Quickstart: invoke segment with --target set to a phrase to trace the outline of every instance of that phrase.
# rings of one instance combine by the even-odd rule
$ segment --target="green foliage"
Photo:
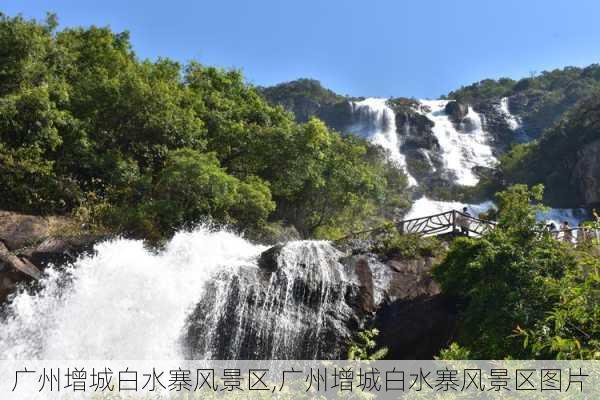
[[[475,103],[479,101],[491,98],[500,98],[510,95],[515,86],[516,82],[509,78],[502,78],[498,80],[486,79],[449,93],[447,98],[449,98],[469,103]]]
[[[159,177],[152,198],[147,200],[151,210],[157,220],[161,231],[170,232],[185,224],[194,224],[211,215],[213,222],[232,224],[240,222],[247,226],[266,223],[267,216],[275,209],[268,186],[260,178],[252,177],[245,182],[227,174],[220,166],[214,153],[203,154],[191,149],[179,149],[169,154],[166,164]]]
[[[599,89],[596,94],[579,102],[575,107],[565,114],[557,124],[548,130],[537,140],[528,144],[518,145],[501,158],[495,182],[495,188],[517,183],[530,184],[543,183],[548,189],[544,200],[553,206],[566,207],[578,207],[585,202],[581,190],[585,183],[572,179],[572,172],[578,159],[575,155],[583,151],[592,143],[598,139],[598,132],[600,128],[600,104]]]
[[[535,214],[539,207],[536,203],[542,195],[540,186],[530,190],[521,184],[498,194],[498,227],[480,239],[460,238],[454,241],[444,260],[434,269],[433,276],[440,283],[443,292],[457,299],[461,307],[461,326],[458,343],[470,351],[473,357],[484,359],[555,357],[555,353],[550,352],[543,354],[523,344],[522,339],[514,332],[536,327],[560,301],[560,294],[556,289],[562,284],[568,284],[565,280],[569,272],[577,270],[577,261],[569,245],[556,241],[548,235],[540,235],[535,219]]]
[[[577,269],[567,270],[563,278],[553,283],[553,291],[558,294],[558,300],[548,312],[545,318],[538,321],[530,328],[524,328],[518,327],[517,332],[522,338],[524,346],[538,357],[555,357],[559,359],[591,359],[600,360],[600,260],[597,253],[579,252]]]
[[[400,234],[395,229],[382,239],[376,242],[373,247],[373,251],[378,254],[388,257],[400,257],[406,259],[411,259],[419,257],[433,257],[438,256],[441,252],[442,247],[440,242],[434,237],[422,237],[416,234]]]
[[[333,104],[344,100],[345,98],[328,89],[324,88],[319,81],[312,79],[299,79],[297,80],[283,83],[270,87],[260,89],[263,94],[272,102],[279,103],[291,98],[309,98],[320,104]]]
[[[375,328],[363,331],[362,331],[357,334],[356,340],[351,342],[348,350],[347,359],[350,360],[381,360],[387,355],[388,349],[384,347],[377,350],[376,351],[377,345],[375,338],[379,335],[379,331]]]
[[[462,347],[455,342],[453,342],[449,347],[441,350],[439,356],[435,357],[436,359],[441,360],[467,360],[472,359],[471,351],[466,348]]]
[[[406,177],[385,162],[364,140],[341,136],[316,119],[299,126],[283,108],[269,105],[258,90],[245,82],[240,72],[204,66],[194,62],[184,66],[165,58],[152,62],[138,60],[131,47],[128,33],[114,33],[110,29],[97,27],[57,30],[56,17],[51,15],[45,24],[0,15],[0,39],[4,45],[0,59],[0,208],[33,213],[71,213],[90,218],[90,222],[137,236],[161,238],[181,226],[203,220],[232,225],[257,233],[271,223],[293,224],[305,236],[331,237],[359,225],[371,224],[388,218],[394,209],[406,207]],[[320,93],[324,101],[334,101],[338,96],[319,89],[313,82],[300,82],[310,91]]]

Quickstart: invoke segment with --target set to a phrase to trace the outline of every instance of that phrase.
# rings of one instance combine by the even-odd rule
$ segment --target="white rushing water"
[[[416,179],[410,175],[406,169],[406,161],[405,157],[400,150],[401,142],[398,136],[395,115],[392,109],[386,103],[388,99],[382,98],[367,98],[364,100],[350,103],[353,108],[353,113],[358,116],[358,121],[353,128],[359,131],[359,133],[373,143],[379,145],[389,151],[391,160],[406,171],[410,186],[417,185]]]
[[[342,321],[350,319],[353,311],[347,303],[349,286],[357,287],[355,270],[339,262],[342,254],[326,241],[289,241],[276,253],[268,267],[260,266],[258,260],[267,247],[253,244],[232,233],[200,227],[194,231],[177,233],[162,252],[151,252],[140,241],[117,239],[98,244],[93,255],[82,257],[71,266],[47,268],[39,291],[18,293],[12,300],[0,321],[0,360],[48,359],[55,360],[128,360],[221,359],[308,359],[343,356],[343,346],[352,336]]]
[[[420,100],[422,113],[435,123],[432,130],[441,147],[445,167],[456,175],[456,183],[467,186],[475,186],[479,179],[473,171],[474,167],[480,166],[485,167],[493,167],[497,161],[493,154],[489,136],[483,129],[480,115],[470,107],[467,116],[470,127],[468,132],[464,129],[458,130],[445,111],[447,100]]]
[[[509,107],[508,101],[508,97],[503,97],[500,102],[500,110],[504,115],[509,126],[511,130],[516,131],[521,128],[521,123],[518,117],[517,117],[510,112]]]
[[[442,213],[453,210],[462,211],[464,207],[468,207],[468,211],[472,216],[476,217],[481,213],[485,212],[494,206],[493,202],[487,201],[480,204],[471,204],[453,201],[439,201],[430,199],[424,196],[416,200],[404,219],[410,219],[424,217],[431,215]]]
[[[194,231],[177,233],[163,252],[155,254],[146,249],[140,241],[118,239],[96,245],[97,255],[82,258],[67,269],[50,268],[42,282],[43,288],[40,292],[32,295],[25,293],[18,294],[8,308],[8,320],[0,322],[0,359],[173,359],[181,357],[179,341],[188,315],[202,295],[204,285],[217,271],[238,266],[253,265],[256,257],[266,248],[254,245],[231,233],[221,231],[212,232],[204,227]]]
[[[325,355],[336,358],[342,356],[339,342],[349,338],[350,332],[341,326],[331,329],[337,322],[348,318],[352,311],[346,303],[347,287],[355,281],[355,272],[339,262],[343,254],[331,246],[330,242],[305,240],[286,243],[275,255],[273,269],[256,268],[225,272],[211,283],[207,292],[192,315],[187,330],[187,359],[314,359]]]

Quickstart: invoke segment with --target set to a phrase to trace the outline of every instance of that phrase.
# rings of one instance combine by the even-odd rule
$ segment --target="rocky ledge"
[[[31,282],[40,278],[47,265],[51,263],[61,263],[74,260],[82,252],[91,251],[94,243],[101,239],[100,235],[90,233],[68,218],[62,217],[45,217],[29,215],[5,211],[0,211],[0,303],[1,305],[19,284]]]
[[[245,268],[230,271],[209,284],[204,295],[189,318],[185,340],[190,358],[243,359],[265,358],[290,359],[345,359],[351,340],[362,330],[377,327],[382,332],[376,341],[389,349],[389,357],[395,359],[430,359],[450,343],[455,329],[456,315],[452,302],[441,295],[438,285],[432,280],[430,273],[437,260],[432,257],[418,257],[407,259],[400,257],[383,257],[371,251],[372,245],[369,241],[355,241],[334,246],[326,242],[298,241],[277,245],[265,251],[258,259],[258,268]]]

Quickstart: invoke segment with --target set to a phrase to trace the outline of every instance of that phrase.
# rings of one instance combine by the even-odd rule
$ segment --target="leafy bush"
[[[555,240],[549,235],[540,235],[534,216],[540,208],[539,201],[542,197],[542,187],[530,189],[523,185],[516,185],[498,194],[498,226],[480,239],[460,238],[453,242],[444,260],[434,269],[433,276],[440,283],[443,293],[454,297],[460,305],[460,326],[457,343],[475,358],[484,359],[521,358],[597,358],[599,340],[598,319],[600,294],[598,282],[598,257],[584,255],[585,251]]]
[[[373,251],[386,257],[399,257],[409,259],[419,257],[435,257],[441,253],[442,246],[439,240],[434,237],[421,237],[415,234],[401,234],[394,231],[386,235],[384,239],[377,241],[373,247]]]
[[[380,333],[377,329],[373,328],[373,329],[363,331],[358,333],[356,340],[351,342],[349,348],[347,358],[349,360],[381,360],[387,355],[388,349],[384,347],[376,350],[377,346],[375,339]]]
[[[471,351],[459,345],[454,341],[449,347],[441,350],[438,356],[434,358],[441,360],[468,360],[472,358]]]

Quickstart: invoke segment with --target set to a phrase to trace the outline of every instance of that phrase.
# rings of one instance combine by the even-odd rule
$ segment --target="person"
[[[583,222],[580,222],[578,226],[577,239],[578,244],[582,244],[586,242],[591,238],[591,234],[586,226],[584,226]]]
[[[460,228],[461,232],[461,234],[465,236],[469,236],[469,226],[470,224],[469,217],[471,217],[467,207],[462,208],[462,214],[458,214],[457,219],[457,223]]]
[[[562,225],[561,226],[561,231],[563,231],[563,240],[566,242],[572,243],[573,236],[571,228],[568,222],[569,221],[563,221]]]
[[[547,225],[546,226],[548,234],[555,239],[559,237],[558,236],[559,232],[556,225],[553,221],[549,221],[551,222]]]

